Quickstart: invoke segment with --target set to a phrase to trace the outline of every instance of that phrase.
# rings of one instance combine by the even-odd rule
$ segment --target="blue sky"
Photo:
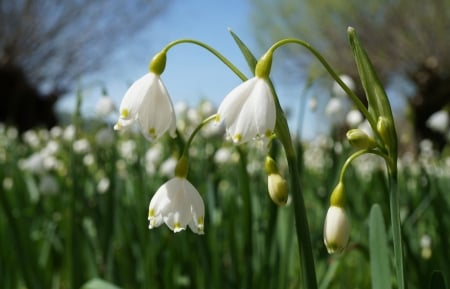
[[[118,106],[124,94],[130,84],[148,71],[148,64],[153,55],[160,50],[171,41],[183,38],[189,38],[201,41],[213,47],[226,57],[246,75],[251,76],[245,61],[229,32],[228,28],[234,31],[258,57],[263,53],[262,48],[256,44],[250,17],[250,7],[249,1],[239,0],[217,1],[195,0],[173,0],[166,12],[153,21],[150,26],[137,36],[130,38],[130,42],[123,46],[110,61],[111,65],[106,65],[103,71],[95,74],[87,79],[82,80],[83,96],[83,113],[87,115],[94,114],[95,103],[101,95],[101,88],[97,83],[104,83],[110,96]],[[190,44],[181,44],[169,50],[165,72],[161,76],[172,98],[174,103],[183,101],[195,107],[202,99],[208,99],[218,106],[225,95],[242,81],[220,61],[203,48]],[[290,108],[295,116],[298,106],[298,96],[302,88],[301,81],[292,88],[282,84],[276,83],[282,106]],[[65,110],[72,111],[75,103],[74,97],[67,97],[58,105]],[[305,126],[305,133],[310,132],[314,126],[314,120]],[[296,116],[293,120],[294,127],[296,123]]]
[[[232,29],[251,48],[256,48],[251,35],[251,23],[249,19],[249,4],[245,1],[240,0],[218,1],[206,1],[198,0],[180,1],[174,0],[164,14],[151,23],[150,27],[144,31],[137,37],[131,38],[130,45],[125,45],[114,55],[110,65],[106,65],[103,71],[95,74],[83,82],[88,83],[105,83],[109,95],[118,105],[123,95],[130,84],[148,71],[148,64],[153,55],[171,41],[183,38],[189,38],[201,41],[211,46],[223,54],[246,74],[250,75],[245,61],[230,34],[228,28]],[[185,101],[191,105],[196,105],[201,100],[207,98],[218,104],[225,94],[241,81],[221,62],[204,49],[198,46],[190,44],[181,44],[171,49],[168,54],[166,69],[162,77],[174,102]],[[100,85],[88,85],[83,87],[85,96],[83,110],[88,114],[92,113],[94,105],[100,94]],[[74,103],[73,96],[63,100],[59,107],[71,109]]]

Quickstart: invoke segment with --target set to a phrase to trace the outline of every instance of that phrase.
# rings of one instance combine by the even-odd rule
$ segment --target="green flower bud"
[[[278,170],[275,160],[269,156],[266,156],[265,164],[265,168],[268,175],[273,174],[278,174],[279,171]]]
[[[157,75],[161,75],[163,72],[165,68],[166,62],[166,51],[163,50],[155,55],[151,61],[149,65],[149,71],[154,73]]]
[[[330,204],[331,206],[342,207],[344,206],[345,200],[344,186],[342,182],[339,182],[334,189],[330,197]]]
[[[278,205],[285,205],[288,199],[288,188],[286,180],[280,175],[278,174],[269,174],[268,177],[268,189],[269,195],[273,202]]]
[[[359,129],[352,129],[348,131],[346,135],[349,142],[354,148],[359,149],[370,149],[376,147],[376,143],[374,139],[366,134],[365,132]]]
[[[272,56],[273,54],[271,50],[269,50],[259,59],[256,65],[255,70],[255,76],[258,77],[266,79],[268,78],[270,73],[272,62]]]
[[[388,118],[381,116],[378,119],[377,126],[377,130],[380,135],[382,139],[382,141],[386,149],[389,151],[396,145],[396,140],[392,138],[395,137],[395,133],[393,137],[393,124]]]
[[[175,176],[178,177],[182,178],[186,178],[188,173],[188,161],[186,157],[184,156],[182,156],[178,161],[178,162],[175,168]]]

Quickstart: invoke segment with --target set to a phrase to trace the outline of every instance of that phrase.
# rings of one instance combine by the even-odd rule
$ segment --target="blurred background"
[[[117,134],[112,129],[122,96],[131,83],[148,71],[149,60],[169,42],[181,38],[197,39],[214,47],[250,77],[250,70],[227,29],[234,31],[258,57],[277,40],[289,37],[300,38],[315,46],[364,102],[364,97],[346,34],[348,25],[355,28],[386,88],[393,107],[400,146],[400,186],[407,272],[410,288],[424,288],[432,271],[438,269],[450,275],[448,241],[450,198],[448,191],[450,184],[450,2],[446,0],[417,1],[399,0],[337,1],[315,0],[180,1],[174,0],[87,1],[83,0],[0,0],[0,255],[0,288],[265,288],[299,287],[301,277],[293,229],[292,207],[277,208],[268,198],[263,167],[264,153],[251,145],[237,148],[224,143],[221,128],[207,128],[194,143],[189,179],[203,195],[207,209],[205,236],[199,237],[186,231],[175,235],[166,228],[147,231],[147,205],[156,189],[172,175],[179,145],[164,138],[157,144],[149,144],[137,133]],[[271,75],[288,118],[303,162],[301,176],[308,208],[320,288],[368,288],[370,282],[366,219],[372,203],[381,203],[387,221],[389,216],[384,169],[375,157],[361,159],[348,174],[349,215],[352,221],[351,245],[341,256],[328,256],[322,242],[322,222],[328,206],[328,196],[336,183],[340,167],[351,152],[344,133],[350,128],[366,129],[367,124],[320,65],[306,50],[291,44],[276,51]],[[163,79],[176,106],[178,130],[186,137],[202,119],[212,114],[222,99],[240,80],[219,61],[199,47],[183,44],[170,49]],[[283,153],[275,146],[274,153],[286,174]]]

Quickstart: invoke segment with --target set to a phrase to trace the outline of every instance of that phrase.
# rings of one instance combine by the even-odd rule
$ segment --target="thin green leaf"
[[[231,30],[229,30],[230,33],[241,51],[246,60],[249,67],[252,73],[254,74],[256,65],[257,64],[257,60],[255,57],[248,48],[236,34]]]
[[[355,60],[364,91],[366,95],[369,107],[368,108],[370,113],[373,114],[374,118],[378,121],[379,117],[382,117],[386,119],[390,122],[389,128],[387,128],[387,138],[383,140],[386,144],[393,159],[397,159],[397,140],[392,112],[388,98],[384,89],[371,62],[354,29],[350,27],[348,30],[348,35],[355,59]]]
[[[369,235],[370,257],[372,284],[372,289],[384,289],[391,288],[390,280],[389,257],[387,245],[386,230],[385,231],[384,219],[379,204],[374,204],[370,212]]]

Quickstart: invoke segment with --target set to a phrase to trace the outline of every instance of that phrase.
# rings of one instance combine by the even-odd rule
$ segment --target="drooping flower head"
[[[274,133],[276,117],[276,111],[273,97],[270,86],[265,79],[258,77],[253,77],[235,88],[225,97],[218,110],[216,121],[225,123],[227,136],[235,143],[244,143],[251,140],[256,139],[270,138]]]
[[[337,252],[341,252],[346,246],[349,240],[350,226],[347,216],[343,207],[344,205],[344,187],[342,182],[339,182],[333,191],[330,198],[330,206],[327,212],[324,225],[324,242],[328,252],[331,254]]]
[[[204,203],[199,193],[193,185],[184,178],[176,177],[168,181],[159,188],[151,200],[149,207],[149,213],[148,217],[150,229],[157,227],[164,223],[174,232],[179,232],[183,230],[188,226],[195,233],[200,234],[204,234]]]
[[[157,227],[164,223],[175,233],[183,230],[188,226],[195,233],[200,234],[204,234],[204,218],[205,210],[203,201],[197,189],[185,178],[187,173],[187,159],[181,158],[175,170],[175,177],[163,184],[154,195],[150,202],[148,217],[150,229]]]
[[[165,59],[165,54],[158,53],[153,59],[150,65],[150,71],[133,83],[124,96],[121,102],[119,112],[120,114],[119,119],[114,128],[118,130],[125,128],[138,121],[142,133],[148,140],[155,140],[168,131],[173,138],[175,136],[176,124],[175,113],[170,96],[160,77],[164,67]]]
[[[259,60],[255,68],[255,77],[247,80],[232,90],[224,99],[220,105],[216,117],[216,122],[224,122],[227,136],[236,144],[244,143],[251,140],[259,139],[264,141],[273,137],[276,123],[276,107],[273,93],[268,81],[271,67],[273,50],[268,50]]]

